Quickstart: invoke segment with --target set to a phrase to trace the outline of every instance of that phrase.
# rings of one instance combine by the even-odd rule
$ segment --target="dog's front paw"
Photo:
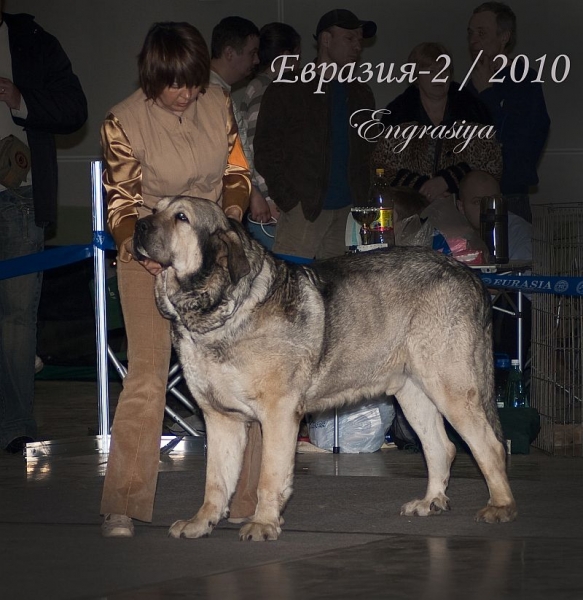
[[[272,541],[277,540],[281,531],[281,526],[266,523],[250,522],[242,527],[239,532],[239,539],[243,541]]]
[[[169,537],[178,538],[195,538],[208,537],[216,524],[209,521],[198,520],[196,517],[190,520],[179,520],[173,523],[170,528],[168,533]]]
[[[444,511],[448,511],[451,509],[448,497],[441,493],[440,496],[430,499],[414,500],[403,505],[400,514],[403,516],[423,516],[421,517],[440,514]]]

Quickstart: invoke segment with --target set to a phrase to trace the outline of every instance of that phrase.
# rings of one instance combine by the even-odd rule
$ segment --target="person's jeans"
[[[37,430],[33,414],[33,406],[37,325],[37,313],[42,283],[42,272],[0,280],[0,448],[5,448],[15,438],[23,436],[36,438]],[[23,186],[15,190],[0,191],[0,261],[42,251],[44,247],[44,229],[35,224],[32,196],[32,186]]]

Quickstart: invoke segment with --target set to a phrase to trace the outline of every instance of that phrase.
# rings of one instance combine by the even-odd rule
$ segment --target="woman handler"
[[[107,220],[118,250],[118,281],[128,343],[128,368],[114,418],[110,451],[100,513],[106,515],[101,530],[105,537],[132,537],[134,530],[132,520],[151,521],[157,480],[161,434],[171,350],[169,322],[159,314],[154,297],[154,278],[163,268],[152,260],[138,260],[132,256],[131,241],[137,219],[150,213],[162,197],[180,195],[205,198],[220,205],[228,216],[241,220],[249,201],[250,183],[248,167],[240,144],[229,98],[218,86],[209,85],[210,58],[205,41],[197,29],[189,23],[155,23],[148,32],[138,59],[140,89],[110,110],[103,124],[101,133],[105,167],[103,180],[107,195]]]

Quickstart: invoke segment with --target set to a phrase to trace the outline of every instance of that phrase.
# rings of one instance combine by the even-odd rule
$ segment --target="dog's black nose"
[[[147,217],[138,220],[135,228],[137,233],[147,233],[150,228],[151,228],[151,224]]]

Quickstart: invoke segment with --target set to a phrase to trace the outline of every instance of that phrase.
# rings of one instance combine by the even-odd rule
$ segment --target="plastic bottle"
[[[382,168],[377,168],[375,176],[372,183],[369,201],[370,206],[379,208],[379,216],[377,220],[371,224],[373,243],[378,244],[384,244],[389,247],[394,246],[395,242],[394,233],[394,224],[393,217],[394,203],[390,191],[390,187],[386,179]]]
[[[505,199],[502,195],[485,196],[481,199],[480,210],[480,231],[481,237],[488,249],[491,261],[497,264],[504,264],[509,262],[508,241],[508,216],[507,203]]]
[[[506,408],[506,401],[508,377],[510,371],[511,363],[509,356],[505,354],[495,354],[495,396],[498,409],[499,408]]]
[[[514,359],[511,362],[511,368],[508,376],[506,400],[506,406],[514,408],[525,408],[529,406],[528,399],[525,390],[524,381],[519,361],[520,360]]]

